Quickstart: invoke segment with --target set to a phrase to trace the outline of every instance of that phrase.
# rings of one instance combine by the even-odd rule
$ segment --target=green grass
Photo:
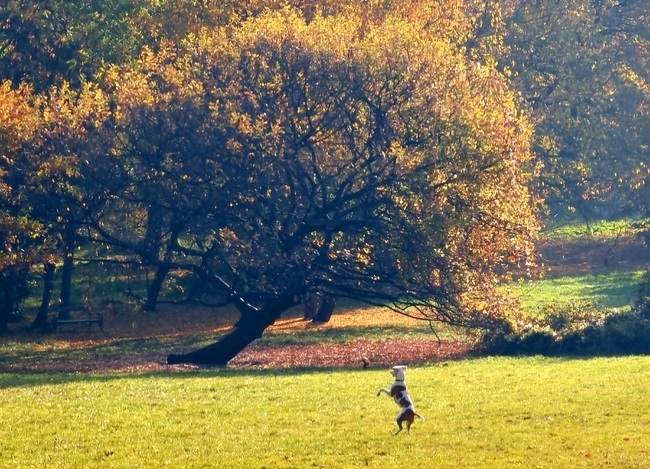
[[[631,219],[613,220],[614,221],[602,220],[594,221],[588,224],[581,220],[574,220],[566,222],[560,222],[554,223],[551,219],[547,224],[547,229],[543,232],[546,239],[571,239],[582,238],[586,236],[595,237],[614,238],[623,234],[633,232],[638,225],[649,221],[647,220]]]
[[[650,408],[650,357],[581,360],[529,359],[480,359],[410,369],[408,378],[412,396],[427,421],[415,423],[411,435],[391,436],[398,408],[388,397],[375,397],[376,389],[391,384],[387,370],[349,371],[261,371],[213,370],[182,373],[89,375],[77,374],[0,374],[0,442],[0,467],[68,468],[229,467],[233,468],[376,467],[507,468],[646,467],[650,466]]]
[[[529,281],[522,284],[512,286],[513,291],[521,298],[522,308],[525,312],[533,313],[542,311],[550,305],[555,306],[572,303],[588,303],[594,308],[602,310],[612,310],[616,309],[620,311],[629,310],[643,275],[642,269],[637,271],[613,272],[594,275],[568,276],[558,278]]]

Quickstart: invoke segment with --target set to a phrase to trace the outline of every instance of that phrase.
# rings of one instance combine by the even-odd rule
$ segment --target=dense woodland
[[[259,0],[227,2],[121,0],[76,2],[0,0],[0,332],[7,331],[9,318],[25,296],[25,278],[36,271],[43,276],[42,306],[33,327],[45,327],[57,268],[63,273],[59,302],[69,305],[74,264],[79,259],[144,266],[153,276],[143,307],[154,311],[162,288],[171,271],[197,279],[219,304],[234,304],[242,315],[234,330],[213,346],[182,356],[170,356],[170,362],[226,363],[289,309],[312,295],[377,303],[426,321],[490,330],[507,326],[506,316],[517,305],[496,287],[505,275],[524,275],[535,262],[535,242],[546,219],[574,215],[586,220],[627,216],[646,217],[650,208],[650,21],[647,0],[581,0],[287,1]]]

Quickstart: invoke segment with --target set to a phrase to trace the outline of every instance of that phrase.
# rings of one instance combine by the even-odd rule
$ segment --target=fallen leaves
[[[421,363],[442,361],[466,356],[470,350],[469,344],[459,341],[444,341],[404,338],[374,341],[363,339],[345,343],[296,344],[280,345],[250,345],[229,363],[229,368],[242,369],[332,368],[363,368],[362,356],[367,359],[370,367],[387,367],[399,363]],[[166,354],[147,352],[113,358],[93,358],[81,361],[63,358],[56,361],[36,359],[14,363],[4,363],[0,368],[5,372],[75,372],[92,373],[115,372],[152,372],[166,370],[182,371],[197,368],[191,365],[170,366],[166,364]]]
[[[366,357],[372,367],[380,367],[391,366],[397,363],[432,362],[462,357],[469,352],[469,344],[458,341],[444,341],[440,344],[435,340],[411,339],[389,339],[377,341],[365,340],[358,340],[343,344],[296,344],[276,346],[258,346],[254,344],[248,347],[230,362],[230,366],[240,368],[297,368],[306,367],[329,368],[362,368],[362,357]]]
[[[82,373],[184,371],[198,368],[190,365],[166,365],[169,348],[132,350],[116,354],[114,349],[105,355],[99,350],[121,340],[138,338],[161,337],[223,332],[229,328],[236,319],[236,315],[224,315],[217,321],[213,312],[196,310],[179,326],[176,311],[163,309],[154,315],[122,312],[118,314],[105,313],[106,329],[100,336],[84,337],[73,332],[57,334],[54,341],[43,341],[42,335],[33,335],[33,347],[40,353],[31,353],[12,360],[0,360],[0,372],[78,372]],[[439,342],[434,338],[415,337],[408,334],[396,337],[393,332],[390,338],[360,338],[344,342],[272,343],[264,342],[251,344],[229,363],[229,368],[242,369],[337,368],[365,369],[390,366],[401,363],[405,364],[435,362],[462,357],[469,353],[471,345],[461,340],[447,340]],[[379,328],[398,326],[421,328],[421,324],[382,308],[355,309],[337,312],[327,324],[317,324],[302,320],[301,316],[291,315],[276,322],[268,331],[278,335],[287,335],[334,329],[342,333],[346,330],[366,327]],[[75,350],[96,349],[94,353],[81,356]],[[58,353],[47,353],[53,346]]]

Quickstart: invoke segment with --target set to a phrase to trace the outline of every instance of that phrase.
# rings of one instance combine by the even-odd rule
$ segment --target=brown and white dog
[[[394,366],[390,371],[391,375],[395,378],[390,390],[383,388],[378,391],[377,396],[380,396],[382,392],[393,398],[402,410],[398,415],[396,419],[399,428],[393,435],[399,434],[403,429],[402,425],[405,421],[407,431],[410,435],[410,428],[414,421],[415,417],[418,417],[424,421],[424,417],[416,413],[413,403],[408,393],[405,381],[405,377],[407,366]]]

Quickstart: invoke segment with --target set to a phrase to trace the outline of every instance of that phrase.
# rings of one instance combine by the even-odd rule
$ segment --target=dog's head
[[[390,371],[391,375],[398,381],[405,381],[405,378],[407,367],[402,365],[400,366],[394,366]]]

